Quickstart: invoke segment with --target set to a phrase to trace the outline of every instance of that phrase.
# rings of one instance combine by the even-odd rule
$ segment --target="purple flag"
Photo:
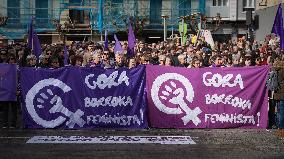
[[[274,23],[272,29],[272,31],[270,32],[274,33],[280,37],[280,46],[281,50],[284,50],[284,33],[283,24],[282,9],[281,3],[280,2],[275,18]]]
[[[105,37],[104,46],[104,50],[108,50],[108,43],[107,34],[107,30],[105,30]]]
[[[149,123],[152,127],[163,128],[244,128],[266,128],[268,116],[268,96],[266,84],[267,75],[269,71],[269,66],[236,68],[212,68],[192,69],[151,65],[147,65],[146,72],[146,80],[149,114]]]
[[[118,52],[116,51],[121,51],[122,53],[123,50],[121,45],[115,33],[114,36],[115,42],[114,53]]]
[[[17,79],[16,74],[17,72],[16,65],[8,64],[1,64],[0,62],[0,101],[16,101],[16,89],[17,84],[16,79]]]
[[[66,45],[64,45],[64,66],[68,65],[68,62],[69,58],[68,57],[68,53]]]
[[[29,30],[28,45],[28,49],[29,47],[32,51],[32,52],[37,58],[38,59],[42,52],[41,45],[36,32],[33,25],[34,18],[33,16],[29,25]]]
[[[146,86],[145,66],[141,66],[131,69],[125,68],[114,70],[115,69],[84,68],[69,66],[57,69],[31,68],[26,67],[21,69],[21,86],[23,101],[23,114],[24,124],[26,128],[52,128],[77,129],[113,128],[114,129],[122,128],[133,129],[142,129],[148,127],[146,112],[147,105],[145,84]]]
[[[128,48],[127,53],[129,57],[135,56],[134,55],[134,50],[136,41],[135,36],[131,25],[129,22],[128,35]]]

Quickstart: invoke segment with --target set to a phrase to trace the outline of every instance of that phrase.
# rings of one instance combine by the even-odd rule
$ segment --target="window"
[[[254,11],[255,5],[255,0],[243,0],[243,11],[247,11],[247,9],[253,9]]]
[[[121,10],[123,7],[123,0],[111,0],[111,4],[112,2],[111,7],[112,7],[111,10],[114,16],[115,15],[117,17],[121,14],[122,10]]]
[[[228,0],[213,0],[213,6],[228,6]]]
[[[255,0],[243,0],[243,8],[254,8],[255,6]]]
[[[161,21],[161,14],[162,4],[162,0],[150,0],[150,23],[160,23]]]
[[[72,22],[72,23],[79,24],[84,24],[84,10],[74,9],[70,9],[69,12],[69,16]],[[82,0],[69,0],[69,4],[72,6],[79,6],[84,4]]]
[[[35,11],[36,17],[36,22],[37,26],[42,27],[46,27],[48,22],[48,0],[36,0],[35,3],[35,7],[36,7]]]
[[[188,1],[180,0],[179,0],[180,4],[179,5],[179,16],[185,16],[190,14],[191,12],[191,1],[187,0]]]
[[[8,22],[6,23],[20,23],[20,0],[7,0],[7,10]]]

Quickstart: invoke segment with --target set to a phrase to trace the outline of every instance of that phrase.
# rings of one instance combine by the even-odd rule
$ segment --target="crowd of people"
[[[137,40],[135,51],[135,56],[130,56],[127,54],[128,46],[127,42],[122,42],[122,50],[114,52],[115,43],[109,43],[107,48],[103,44],[90,41],[88,42],[72,42],[67,46],[68,56],[68,65],[80,67],[100,67],[106,69],[116,69],[124,67],[130,69],[142,64],[148,64],[191,68],[214,67],[244,67],[253,66],[272,65],[271,73],[267,82],[270,94],[269,117],[269,128],[284,128],[284,54],[279,45],[279,38],[272,34],[267,36],[262,42],[254,41],[249,43],[245,38],[241,38],[236,41],[229,40],[225,43],[215,42],[215,46],[211,48],[202,37],[193,43],[190,39],[182,45],[178,39],[171,41],[164,41],[150,44]],[[63,44],[42,44],[42,54],[37,58],[27,47],[27,43],[15,43],[1,48],[0,63],[16,64],[20,67],[35,67],[56,69],[65,66],[64,59],[65,50]],[[16,112],[14,108],[18,106],[13,102],[1,102],[1,107],[4,113],[4,128],[8,127],[8,107],[12,107],[12,112]],[[16,127],[15,115],[13,115],[12,123],[9,127]]]

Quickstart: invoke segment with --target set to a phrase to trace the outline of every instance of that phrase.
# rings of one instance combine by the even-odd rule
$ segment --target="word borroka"
[[[223,89],[221,88],[228,87],[237,89],[238,88],[242,90],[244,89],[244,85],[242,77],[239,73],[235,76],[235,78],[233,74],[227,74],[223,76],[219,74],[218,73],[214,74],[211,72],[205,72],[203,75],[203,84],[208,87],[213,87]],[[239,123],[246,124],[250,124],[259,126],[259,124],[260,112],[258,112],[256,117],[252,115],[248,115],[248,116],[241,114],[224,114],[226,113],[218,114],[205,114],[205,122],[209,121],[214,124],[217,123],[233,123],[237,124]],[[222,104],[236,108],[241,108],[239,109],[246,110],[244,109],[250,110],[252,105],[250,100],[249,99],[245,99],[238,97],[234,97],[233,95],[219,94],[221,95],[215,94],[206,94],[205,97],[205,103],[208,105],[215,105]],[[255,120],[255,118],[257,118],[258,123]]]
[[[243,110],[247,109],[251,109],[251,105],[252,105],[250,101],[251,100],[245,100],[241,98],[232,96],[233,95],[227,95],[227,96],[224,94],[219,95],[215,94],[211,95],[207,94],[205,95],[206,103],[207,104],[217,104],[219,103],[228,104],[234,107],[242,108]]]
[[[133,104],[132,100],[130,96],[124,97],[126,96],[117,96],[119,97],[107,96],[109,97],[93,98],[87,97],[84,99],[85,103],[85,107],[96,107],[107,106],[114,107],[121,106],[125,107],[128,106],[132,106]]]

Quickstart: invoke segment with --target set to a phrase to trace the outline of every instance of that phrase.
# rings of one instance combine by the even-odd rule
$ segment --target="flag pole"
[[[31,54],[34,54],[34,33],[33,28],[34,30],[33,25],[33,18],[32,16],[32,20],[31,24],[32,26],[30,31],[32,34],[31,42],[32,46],[31,50]]]

